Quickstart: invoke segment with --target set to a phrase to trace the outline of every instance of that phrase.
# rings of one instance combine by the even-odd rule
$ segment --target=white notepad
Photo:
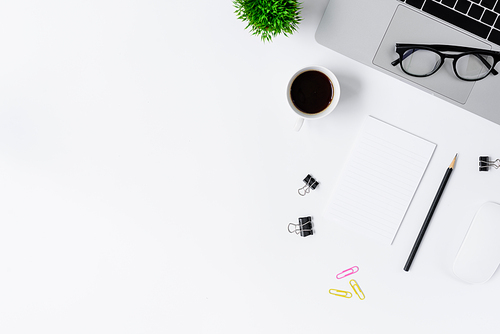
[[[365,122],[342,174],[325,209],[325,219],[388,244],[392,243],[436,147],[435,144],[377,119],[369,115]]]

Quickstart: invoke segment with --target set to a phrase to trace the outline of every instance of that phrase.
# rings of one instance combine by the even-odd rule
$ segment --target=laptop
[[[405,74],[399,65],[394,67],[391,63],[399,57],[395,50],[396,43],[457,45],[492,50],[500,50],[500,0],[330,0],[315,35],[317,42],[333,50],[430,93],[500,125],[500,75],[490,75],[479,81],[463,81],[455,76],[451,60],[447,59],[440,70],[428,77],[415,77]],[[496,68],[500,73],[500,64]]]

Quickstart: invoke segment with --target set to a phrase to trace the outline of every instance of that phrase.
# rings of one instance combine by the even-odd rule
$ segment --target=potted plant
[[[301,19],[300,15],[301,5],[297,0],[232,0],[236,10],[237,18],[248,23],[245,29],[249,28],[253,35],[260,36],[263,42],[271,42],[273,38],[281,34],[287,36],[295,32]]]

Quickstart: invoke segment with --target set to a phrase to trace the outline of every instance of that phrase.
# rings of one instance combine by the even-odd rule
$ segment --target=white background
[[[300,30],[289,38],[281,36],[267,44],[244,29],[247,24],[237,20],[231,1],[3,1],[0,12],[0,333],[445,333],[496,332],[497,328],[500,274],[483,285],[467,285],[453,276],[452,263],[476,210],[486,201],[500,202],[500,171],[477,172],[478,156],[500,157],[499,126],[320,46],[313,37],[328,0],[304,0]],[[437,148],[392,246],[383,245],[322,221],[322,212],[363,122],[369,114],[438,144]],[[299,133],[293,131],[295,118],[286,101],[286,83],[298,69],[311,65],[325,66],[336,74],[343,90],[338,108],[325,119],[307,122]],[[402,269],[445,171],[456,152],[460,157],[409,274]],[[361,269],[354,277],[366,294],[366,300],[338,298],[327,293],[332,288],[348,290],[348,280],[337,280],[334,275],[355,264]],[[306,214],[314,217],[316,234],[305,239],[287,232],[287,224]],[[321,185],[304,198],[296,192],[309,172]]]

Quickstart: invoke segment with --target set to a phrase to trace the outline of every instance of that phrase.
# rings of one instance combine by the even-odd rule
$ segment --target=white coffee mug
[[[300,131],[305,119],[317,119],[325,117],[333,111],[337,105],[340,97],[340,85],[335,75],[329,70],[320,66],[310,66],[300,70],[293,75],[288,84],[287,91],[287,97],[289,104],[292,109],[299,117],[295,125],[295,131]],[[298,107],[294,102],[292,95],[292,87],[297,77],[305,72],[309,72],[310,71],[314,71],[322,73],[328,78],[331,84],[332,92],[331,100],[323,109],[312,112],[306,112]],[[311,92],[310,98],[314,98],[314,94],[317,92]]]

